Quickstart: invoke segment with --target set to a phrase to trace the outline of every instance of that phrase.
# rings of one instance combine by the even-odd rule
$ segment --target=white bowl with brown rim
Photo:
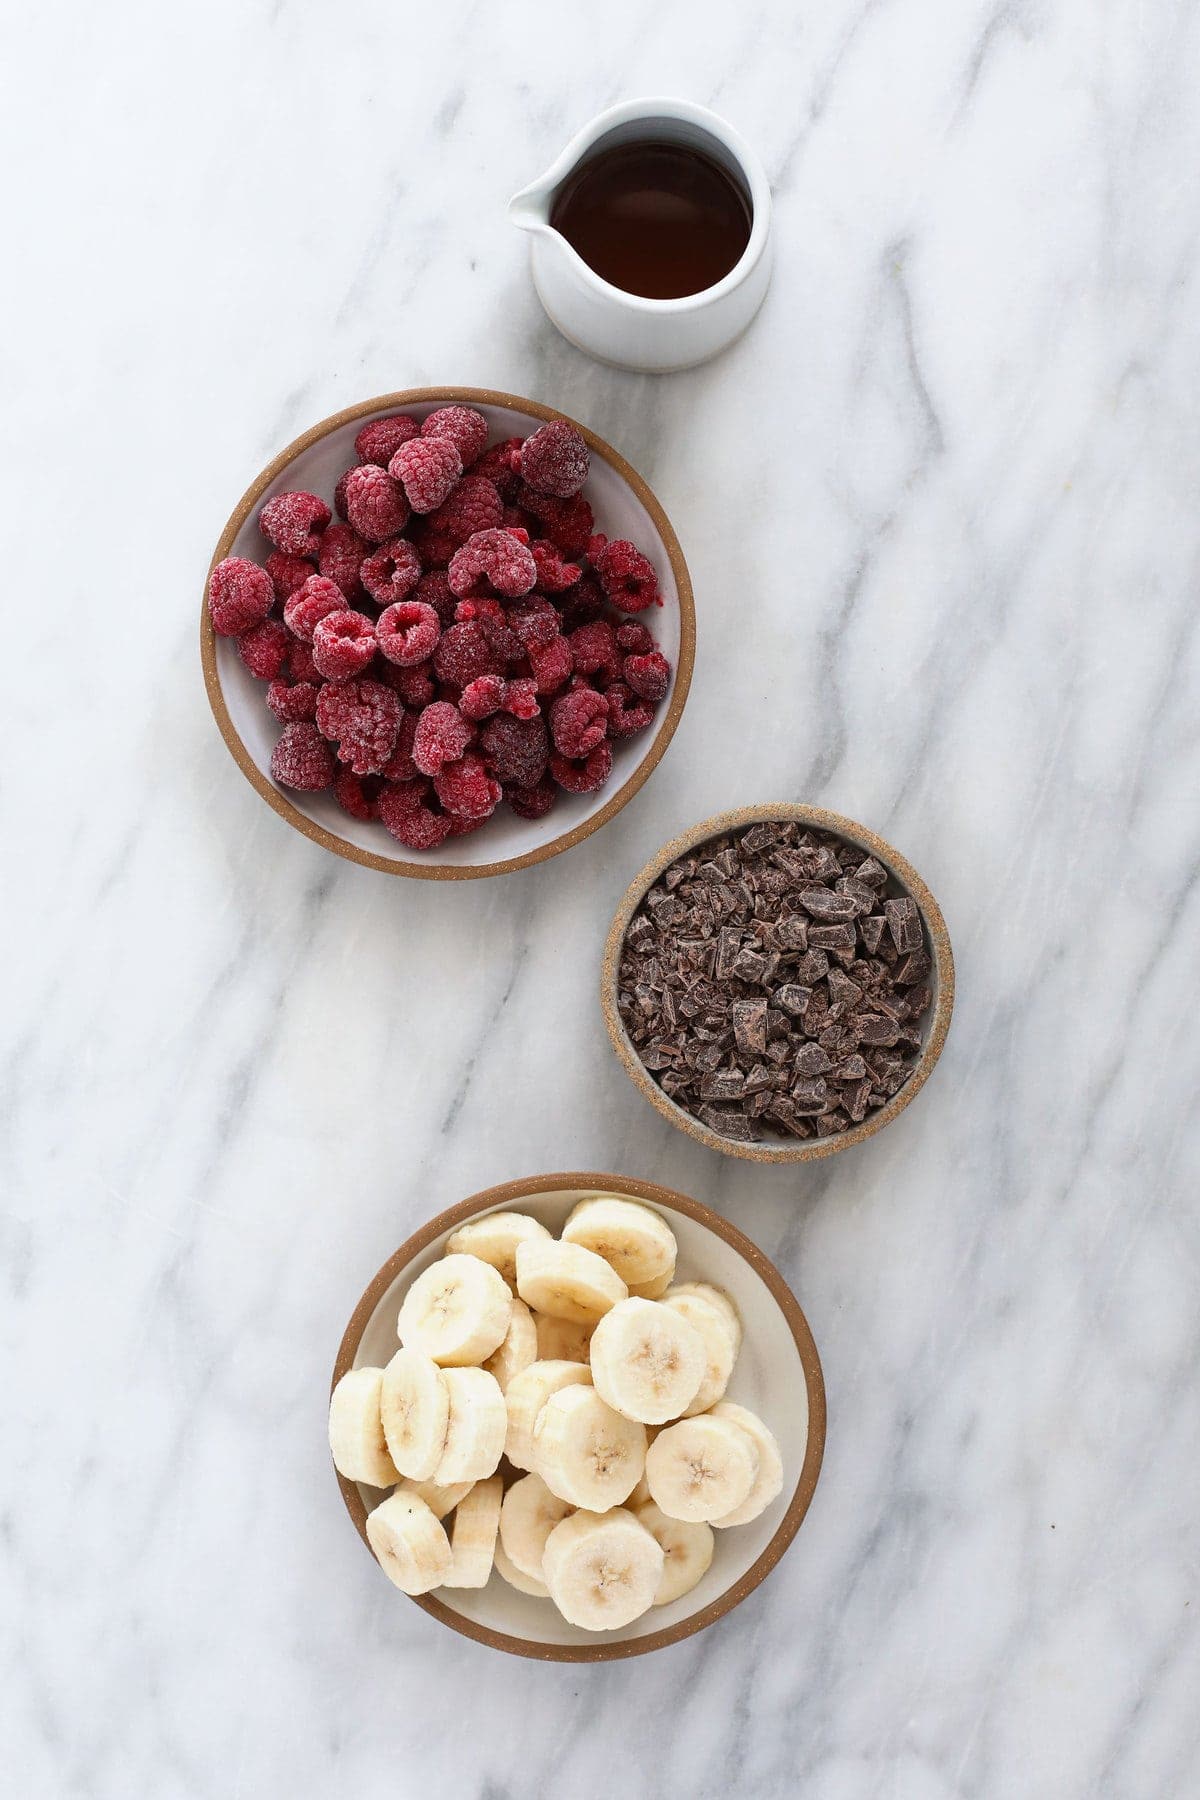
[[[401,1299],[411,1281],[444,1253],[448,1234],[471,1220],[501,1209],[528,1212],[557,1234],[581,1196],[599,1191],[643,1200],[664,1215],[679,1243],[678,1280],[706,1280],[727,1290],[743,1317],[744,1338],[727,1396],[759,1414],[779,1441],[784,1469],[783,1491],[759,1518],[745,1526],[718,1531],[713,1563],[697,1587],[675,1602],[645,1614],[625,1628],[601,1634],[587,1632],[564,1621],[551,1601],[516,1592],[495,1570],[484,1589],[441,1589],[412,1600],[440,1623],[493,1648],[544,1661],[601,1662],[638,1655],[676,1643],[716,1622],[755,1589],[774,1568],[800,1527],[815,1491],[823,1455],[826,1420],[824,1383],[818,1353],[804,1314],[782,1275],[762,1252],[727,1220],[695,1200],[667,1188],[601,1172],[547,1174],[492,1187],[429,1219],[377,1272],[354,1309],[337,1354],[330,1389],[352,1367],[385,1365],[397,1348],[396,1322]],[[367,1515],[384,1493],[336,1476],[349,1516],[365,1544]]]
[[[618,1057],[637,1088],[665,1119],[712,1150],[762,1163],[799,1163],[824,1158],[864,1141],[897,1117],[921,1090],[941,1055],[953,1011],[955,976],[950,939],[940,907],[920,875],[900,852],[868,828],[838,813],[797,803],[782,802],[727,811],[699,823],[667,843],[630,883],[613,919],[604,950],[600,999],[607,1031]],[[841,837],[876,858],[888,872],[890,892],[912,896],[920,913],[932,965],[932,1001],[922,1021],[922,1044],[904,1084],[885,1104],[845,1131],[824,1137],[802,1139],[771,1137],[759,1142],[741,1142],[722,1135],[676,1103],[655,1080],[642,1061],[623,1023],[618,1002],[618,974],[625,936],[646,895],[671,864],[722,835],[741,832],[757,823],[794,822]]]
[[[651,727],[614,745],[613,771],[605,787],[590,796],[562,793],[552,811],[539,821],[521,820],[503,804],[481,830],[448,841],[426,856],[406,850],[376,822],[351,819],[328,792],[305,794],[279,788],[270,775],[270,758],[281,727],[265,705],[265,688],[244,666],[234,640],[215,635],[207,610],[207,575],[201,609],[201,656],[208,699],[225,743],[248,781],[282,819],[319,845],[361,865],[395,875],[421,879],[463,880],[507,873],[542,862],[582,841],[614,817],[649,779],[675,732],[688,694],[694,657],[695,617],[690,577],[677,537],[660,503],[644,480],[613,447],[573,419],[591,450],[591,467],[584,494],[593,508],[597,528],[612,538],[629,537],[655,567],[663,603],[644,617],[672,666],[671,685]],[[257,529],[260,507],[275,494],[297,488],[315,492],[331,502],[337,477],[356,462],[353,438],[369,420],[402,411],[421,419],[438,407],[456,402],[476,408],[488,419],[492,441],[532,432],[543,422],[568,416],[531,400],[501,392],[463,387],[430,387],[399,392],[362,402],[318,423],[286,447],[256,479],[238,503],[221,533],[208,570],[231,554],[263,563],[270,548]]]

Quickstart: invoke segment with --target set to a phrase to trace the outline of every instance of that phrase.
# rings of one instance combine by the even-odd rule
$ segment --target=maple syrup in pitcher
[[[749,199],[737,181],[714,157],[684,144],[644,140],[599,150],[568,176],[554,198],[549,222],[599,277],[628,293],[652,299],[671,299],[694,295],[717,284],[737,266],[751,236],[752,212]]]

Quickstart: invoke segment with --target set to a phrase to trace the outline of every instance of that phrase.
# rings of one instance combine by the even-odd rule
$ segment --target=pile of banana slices
[[[472,1221],[448,1237],[445,1255],[411,1282],[396,1327],[402,1345],[385,1369],[358,1367],[341,1377],[330,1400],[329,1432],[334,1464],[345,1478],[391,1492],[367,1517],[367,1537],[384,1572],[404,1593],[485,1586],[493,1570],[522,1593],[550,1598],[568,1622],[593,1632],[617,1629],[691,1591],[712,1564],[715,1529],[749,1523],[780,1493],[784,1475],[777,1441],[755,1414],[723,1399],[743,1337],[739,1313],[725,1292],[704,1282],[675,1283],[677,1240],[660,1213],[624,1197],[594,1194],[574,1207],[558,1240],[534,1217],[501,1211]]]

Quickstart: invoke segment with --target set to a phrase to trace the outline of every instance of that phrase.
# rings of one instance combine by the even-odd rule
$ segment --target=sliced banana
[[[783,1463],[778,1443],[771,1431],[756,1414],[735,1403],[723,1401],[712,1409],[713,1419],[725,1419],[742,1428],[754,1440],[759,1458],[757,1474],[749,1494],[742,1505],[711,1521],[714,1527],[721,1528],[746,1524],[757,1518],[778,1495],[783,1487]]]
[[[539,1355],[537,1331],[532,1314],[524,1302],[514,1296],[508,1331],[501,1345],[485,1363],[484,1368],[495,1377],[502,1392],[506,1391],[512,1378],[535,1361]]]
[[[497,1212],[472,1221],[456,1230],[447,1240],[447,1252],[474,1255],[497,1269],[510,1288],[516,1290],[516,1247],[518,1243],[552,1236],[544,1225],[530,1216],[513,1212]]]
[[[500,1515],[500,1536],[511,1562],[522,1574],[541,1580],[544,1545],[550,1531],[572,1512],[573,1508],[550,1491],[539,1475],[531,1473],[518,1480],[505,1493]]]
[[[628,1283],[630,1296],[654,1300],[661,1298],[669,1290],[674,1278],[675,1265],[673,1261],[670,1268],[657,1278],[643,1283]]]
[[[735,1363],[739,1340],[730,1329],[727,1316],[714,1300],[705,1295],[671,1290],[661,1303],[664,1309],[677,1312],[702,1339],[705,1352],[705,1371],[697,1392],[684,1411],[689,1416],[706,1412],[723,1397]]]
[[[389,1453],[381,1418],[381,1392],[384,1372],[378,1368],[364,1367],[347,1371],[334,1388],[330,1401],[328,1427],[330,1448],[335,1467],[346,1479],[378,1487],[391,1487],[400,1477]]]
[[[758,1451],[752,1437],[730,1420],[704,1416],[686,1419],[662,1429],[647,1453],[645,1475],[652,1499],[669,1518],[710,1522],[742,1506],[751,1492],[758,1469]]]
[[[505,1455],[515,1468],[528,1470],[533,1468],[533,1435],[538,1416],[552,1394],[565,1387],[576,1384],[592,1384],[592,1373],[587,1364],[564,1361],[539,1360],[512,1378],[504,1395],[507,1412]]]
[[[406,1480],[400,1483],[397,1492],[410,1494],[424,1501],[438,1520],[442,1520],[465,1499],[474,1484],[468,1480],[447,1485],[440,1485],[432,1480],[413,1481]]]
[[[623,1507],[601,1514],[579,1510],[556,1526],[547,1539],[543,1562],[545,1583],[558,1609],[569,1622],[587,1630],[612,1630],[629,1624],[652,1606],[662,1578],[665,1553],[651,1532]]]
[[[617,1304],[598,1323],[591,1338],[590,1357],[594,1386],[606,1403],[630,1419],[659,1425],[686,1412],[705,1379],[709,1358],[706,1342],[681,1311],[648,1300],[631,1298]]]
[[[538,1359],[575,1361],[586,1364],[590,1361],[589,1348],[593,1326],[541,1314],[534,1314],[537,1335]]]
[[[390,1455],[401,1476],[416,1480],[431,1479],[442,1455],[449,1415],[449,1395],[441,1369],[423,1351],[401,1346],[383,1372],[380,1403],[383,1429]]]
[[[483,1588],[488,1582],[492,1569],[499,1525],[503,1487],[502,1479],[499,1475],[477,1482],[456,1508],[451,1535],[452,1564],[441,1585],[456,1588]]]
[[[425,1502],[414,1494],[399,1489],[369,1514],[366,1524],[368,1542],[384,1572],[395,1585],[408,1595],[421,1595],[444,1582],[452,1563],[451,1547],[445,1531]]]
[[[627,1296],[626,1286],[607,1261],[581,1245],[553,1240],[520,1242],[516,1254],[518,1295],[536,1311],[584,1324],[594,1324],[612,1306]]]
[[[481,1365],[499,1346],[507,1333],[511,1311],[512,1295],[502,1276],[488,1263],[473,1255],[455,1254],[440,1259],[413,1281],[400,1308],[397,1329],[402,1344],[422,1350],[442,1367]]]
[[[502,1538],[498,1538],[495,1546],[494,1557],[494,1566],[498,1574],[511,1586],[518,1591],[534,1597],[549,1597],[549,1591],[543,1582],[519,1571],[511,1561],[504,1549]]]
[[[668,1517],[652,1500],[636,1508],[635,1516],[654,1537],[664,1552],[664,1567],[653,1605],[663,1606],[683,1596],[695,1587],[711,1565],[715,1544],[713,1530],[708,1523],[679,1521]]]
[[[607,1261],[626,1284],[649,1284],[674,1270],[677,1252],[675,1236],[661,1215],[634,1201],[613,1195],[600,1195],[583,1200],[574,1208],[562,1230],[562,1240],[580,1245]]]
[[[698,1281],[675,1284],[667,1289],[663,1297],[668,1300],[678,1296],[695,1296],[706,1300],[717,1309],[727,1321],[734,1338],[735,1355],[740,1352],[743,1332],[740,1314],[730,1296],[722,1289],[712,1284]]]
[[[484,1370],[477,1368],[450,1368],[443,1371],[449,1394],[449,1411],[446,1438],[434,1479],[441,1486],[486,1479],[495,1472],[504,1449],[507,1420],[505,1400],[494,1377]]]
[[[555,1495],[577,1507],[599,1513],[624,1503],[645,1469],[646,1429],[638,1422],[629,1420],[607,1405],[592,1387],[575,1385],[561,1388],[548,1399],[538,1415],[533,1434],[533,1467]]]

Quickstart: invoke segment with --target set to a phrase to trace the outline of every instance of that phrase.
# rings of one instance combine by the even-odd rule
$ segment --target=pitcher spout
[[[511,223],[520,229],[531,232],[550,231],[549,216],[553,187],[543,177],[514,195],[508,203],[508,216]]]

